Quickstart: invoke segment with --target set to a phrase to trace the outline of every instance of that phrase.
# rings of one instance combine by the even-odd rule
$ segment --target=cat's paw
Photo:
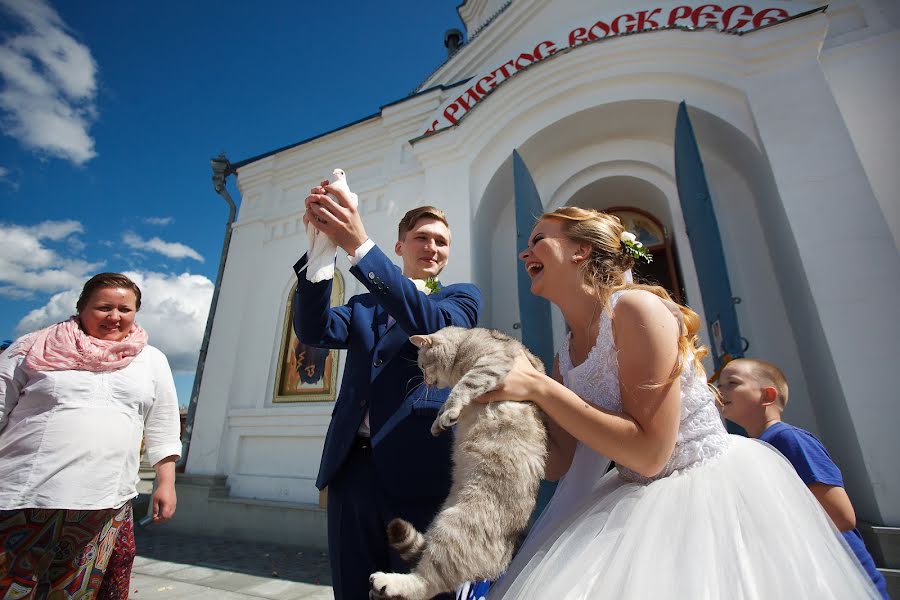
[[[403,596],[400,595],[397,584],[394,580],[398,575],[379,572],[371,574],[369,581],[370,585],[369,600],[402,600]]]
[[[449,408],[445,405],[443,409],[439,413],[435,421],[432,426],[432,432],[435,436],[435,428],[438,428],[439,432],[451,429],[457,423],[462,409],[455,407]]]

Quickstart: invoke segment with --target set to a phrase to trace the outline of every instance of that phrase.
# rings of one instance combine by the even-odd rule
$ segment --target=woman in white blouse
[[[135,498],[142,437],[148,458],[156,471],[158,485],[152,499],[154,521],[167,521],[176,510],[175,463],[180,453],[178,404],[172,374],[164,354],[147,343],[147,334],[134,321],[141,302],[141,290],[127,277],[117,273],[100,273],[87,282],[76,305],[77,315],[66,321],[17,339],[0,357],[0,597],[26,597],[96,598],[115,545],[131,553],[117,566],[116,581],[106,581],[102,596],[126,599],[133,551],[131,498]],[[110,592],[110,582],[124,588]]]

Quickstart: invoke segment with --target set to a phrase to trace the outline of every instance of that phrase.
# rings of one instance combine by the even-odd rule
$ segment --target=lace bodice
[[[681,393],[680,421],[675,448],[668,462],[661,472],[652,478],[647,478],[622,466],[618,466],[619,474],[630,481],[649,482],[669,475],[678,470],[685,469],[722,453],[729,446],[729,439],[716,407],[713,393],[707,386],[704,373],[697,373],[692,361],[687,361],[680,377]],[[623,292],[617,292],[611,296],[609,308],[601,317],[597,340],[584,362],[573,367],[571,362],[568,338],[559,352],[559,368],[565,385],[581,397],[597,406],[611,411],[622,412],[623,408],[620,391],[616,350],[612,335],[611,318],[612,309]]]

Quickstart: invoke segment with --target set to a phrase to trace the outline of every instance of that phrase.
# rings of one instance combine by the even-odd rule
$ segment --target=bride
[[[851,598],[880,597],[823,510],[786,460],[761,442],[727,434],[718,415],[715,392],[708,387],[700,360],[706,353],[697,336],[700,320],[696,313],[671,301],[663,288],[631,284],[629,267],[646,252],[611,214],[567,206],[542,216],[533,230],[527,249],[520,256],[531,279],[531,291],[558,305],[571,332],[554,363],[552,379],[537,371],[522,357],[500,387],[479,400],[533,400],[549,415],[552,446],[546,469],[548,479],[562,478],[555,494],[506,573],[490,592],[489,599],[543,600],[582,599]],[[611,458],[618,468],[606,473]]]

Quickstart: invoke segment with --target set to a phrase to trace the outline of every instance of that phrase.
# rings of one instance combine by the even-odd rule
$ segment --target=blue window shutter
[[[715,367],[717,371],[728,360],[743,356],[744,346],[740,332],[727,270],[721,238],[700,154],[685,102],[681,102],[678,111],[675,134],[675,160],[676,182],[684,219],[698,277],[708,332],[711,340]]]
[[[530,293],[531,281],[524,268],[517,260],[516,265],[520,319],[523,344],[544,362],[547,373],[551,374],[554,354],[550,304],[548,300]],[[536,187],[527,166],[517,151],[513,150],[514,199],[515,205],[517,241],[516,251],[517,255],[527,248],[531,231],[544,210]],[[556,482],[541,481],[536,506],[532,514],[529,526],[534,522],[552,498],[556,488]]]
[[[551,369],[554,355],[550,303],[546,299],[530,294],[531,281],[523,267],[518,262],[516,267],[520,318],[523,344],[544,362],[548,373]],[[528,169],[518,152],[513,150],[513,168],[517,242],[517,255],[527,248],[530,234],[537,220],[543,213],[543,206],[536,187]]]

